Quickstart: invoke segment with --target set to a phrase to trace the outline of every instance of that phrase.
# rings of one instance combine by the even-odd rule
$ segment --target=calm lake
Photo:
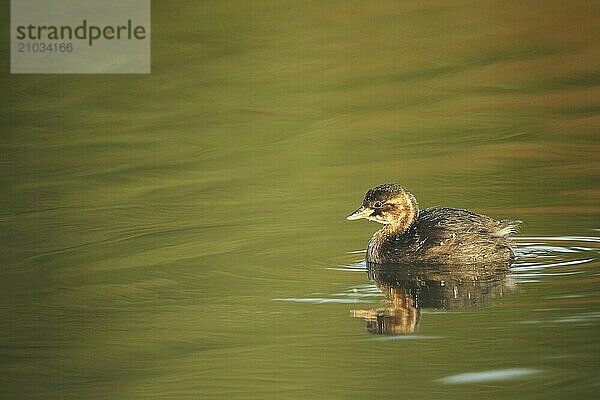
[[[0,264],[0,398],[11,399],[587,399],[600,392],[600,6],[594,1],[457,1],[453,2],[275,1],[152,2],[152,73],[148,75],[8,75],[9,39],[6,17],[0,50],[5,61],[1,82]],[[368,269],[363,260],[367,241],[379,226],[365,221],[349,222],[344,218],[359,205],[366,190],[383,182],[400,182],[414,194],[421,205],[465,208],[500,219],[524,220],[515,240],[519,257],[508,273],[467,270],[451,271]],[[0,8],[8,16],[8,3]]]

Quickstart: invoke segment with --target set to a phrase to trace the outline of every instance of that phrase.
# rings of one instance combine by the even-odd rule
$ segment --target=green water
[[[591,398],[599,391],[600,263],[599,149],[600,113],[600,8],[593,2],[394,2],[317,1],[313,2],[178,2],[152,3],[152,75],[8,75],[8,20],[4,17],[0,52],[6,61],[1,75],[0,232],[2,245],[0,279],[0,397],[10,399],[360,399],[372,398],[461,399],[554,399]],[[455,287],[440,298],[419,299],[418,322],[400,336],[369,334],[360,315],[387,305],[385,297],[360,261],[375,224],[344,221],[368,188],[389,181],[403,183],[424,206],[452,206],[526,222],[517,240],[519,258],[510,274],[492,284],[449,280]],[[397,291],[418,289],[400,285]]]

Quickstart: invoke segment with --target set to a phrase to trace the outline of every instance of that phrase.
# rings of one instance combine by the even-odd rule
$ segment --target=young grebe
[[[369,190],[364,197],[361,207],[347,217],[348,221],[364,218],[385,225],[369,240],[366,258],[367,263],[406,263],[457,264],[510,264],[515,257],[507,236],[516,231],[516,227],[521,221],[504,220],[500,221],[465,210],[450,208],[430,208],[420,211],[413,195],[399,184],[385,184]]]

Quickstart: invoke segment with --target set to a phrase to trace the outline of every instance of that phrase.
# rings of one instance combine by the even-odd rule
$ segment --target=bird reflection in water
[[[400,335],[413,333],[419,325],[422,308],[431,308],[441,310],[449,310],[484,306],[490,298],[500,297],[513,286],[506,265],[497,266],[475,266],[471,265],[458,268],[454,265],[451,270],[442,266],[383,264],[367,263],[368,278],[373,281],[387,298],[383,307],[365,310],[353,310],[352,315],[365,321],[367,330],[371,333],[386,335]]]

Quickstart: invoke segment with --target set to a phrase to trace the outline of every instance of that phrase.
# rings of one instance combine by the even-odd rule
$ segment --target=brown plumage
[[[413,195],[399,184],[385,184],[367,191],[360,208],[346,218],[352,220],[363,218],[384,224],[384,227],[375,233],[369,242],[366,260],[373,263],[412,263],[416,262],[438,264],[509,264],[515,258],[507,235],[514,232],[520,221],[497,220],[465,210],[452,208],[430,208],[420,211]]]

